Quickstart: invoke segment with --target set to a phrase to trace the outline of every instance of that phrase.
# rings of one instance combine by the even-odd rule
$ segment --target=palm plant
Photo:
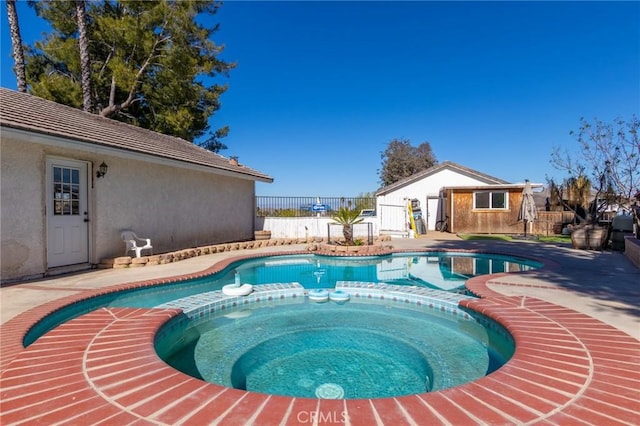
[[[353,225],[363,222],[365,219],[359,216],[361,210],[357,209],[353,209],[349,207],[340,207],[335,215],[332,216],[332,219],[337,223],[342,225],[343,229],[343,235],[345,239],[345,245],[354,245],[353,236]]]
[[[17,89],[21,92],[27,92],[26,75],[25,66],[24,51],[18,17],[16,7],[16,0],[7,0],[7,9],[10,32],[13,51],[14,64],[14,68],[17,78]]]

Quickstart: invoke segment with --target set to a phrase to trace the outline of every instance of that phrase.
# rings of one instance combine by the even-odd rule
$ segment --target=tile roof
[[[376,195],[383,195],[434,174],[442,170],[448,169],[464,175],[466,175],[485,183],[498,185],[505,184],[510,184],[507,181],[485,174],[450,161],[445,161],[422,171],[416,173],[408,177],[387,186],[379,188],[376,192]]]
[[[0,87],[0,126],[64,138],[104,147],[115,148],[119,150],[153,156],[240,174],[255,180],[272,183],[273,178],[263,173],[243,165],[232,165],[226,157],[204,149],[184,139],[166,135],[79,110],[31,95]]]

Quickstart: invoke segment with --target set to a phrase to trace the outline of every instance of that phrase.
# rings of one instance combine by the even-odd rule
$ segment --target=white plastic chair
[[[150,250],[151,254],[153,254],[151,242],[151,239],[145,238],[140,238],[132,231],[129,230],[121,232],[121,236],[122,240],[126,243],[125,256],[131,251],[135,251],[137,258],[141,257],[142,250]],[[143,245],[139,243],[145,243]]]

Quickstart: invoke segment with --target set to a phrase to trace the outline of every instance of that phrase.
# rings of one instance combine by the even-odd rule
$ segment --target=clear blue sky
[[[511,182],[530,181],[544,183],[546,176],[562,178],[562,173],[552,168],[549,162],[554,145],[576,150],[578,144],[569,132],[578,128],[580,117],[608,121],[640,114],[640,2],[250,2],[226,1],[214,19],[222,25],[213,40],[226,46],[222,58],[239,64],[226,81],[230,89],[222,96],[222,108],[211,120],[212,129],[227,125],[232,129],[225,142],[230,149],[220,152],[274,177],[274,184],[257,184],[257,195],[353,196],[379,188],[380,155],[392,138],[408,138],[414,146],[428,140],[438,161],[449,160]],[[5,3],[2,15],[2,87],[15,88]],[[19,10],[24,41],[31,44],[46,29],[22,1]]]

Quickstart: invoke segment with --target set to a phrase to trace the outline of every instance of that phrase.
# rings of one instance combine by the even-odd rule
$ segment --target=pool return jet
[[[223,286],[222,291],[224,295],[231,296],[245,296],[249,294],[253,291],[253,286],[250,284],[244,283],[246,284],[241,284],[240,274],[236,271],[234,279],[234,283]]]

